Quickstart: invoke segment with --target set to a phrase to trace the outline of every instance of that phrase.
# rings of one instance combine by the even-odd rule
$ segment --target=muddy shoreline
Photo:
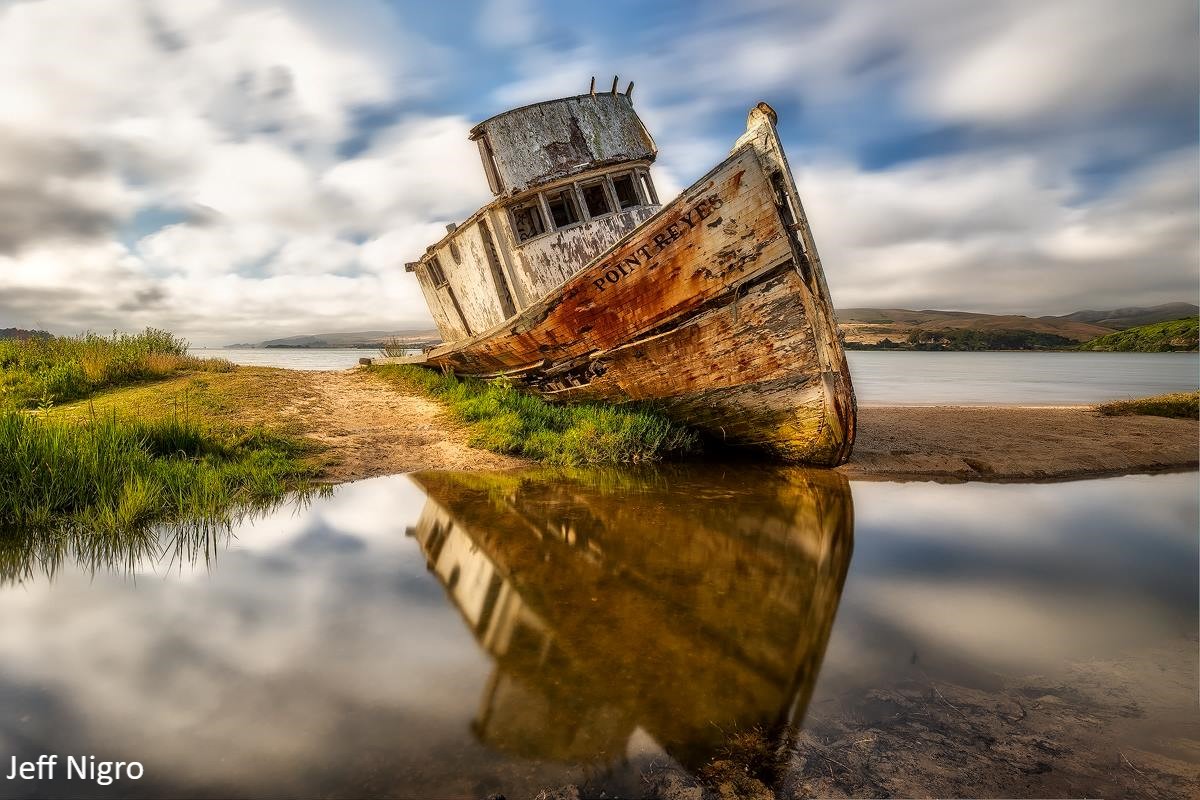
[[[858,436],[849,462],[836,470],[852,480],[927,481],[1046,482],[1197,469],[1200,425],[1194,420],[1144,416],[1105,416],[1085,406],[867,406],[859,409]],[[329,450],[325,480],[341,482],[418,469],[509,469],[530,465],[529,461],[470,447],[467,434],[434,399],[402,392],[365,372],[350,370],[342,372],[292,373],[293,380],[312,383],[306,389],[313,402],[289,406],[284,412]],[[699,458],[721,458],[720,452]]]
[[[1197,469],[1200,426],[1196,421],[1145,416],[1104,416],[1088,407],[968,406],[868,406],[859,409],[858,436],[850,461],[837,469],[851,479],[1019,482],[1040,482]]]

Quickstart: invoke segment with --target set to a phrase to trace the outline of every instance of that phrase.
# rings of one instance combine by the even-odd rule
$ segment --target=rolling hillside
[[[942,342],[950,349],[1026,349],[1069,348],[1075,344],[1089,343],[1124,329],[1146,324],[1135,320],[1145,320],[1155,323],[1195,316],[1198,310],[1196,304],[1172,303],[1151,307],[1131,307],[1098,311],[1086,310],[1060,316],[1033,317],[1019,314],[988,314],[958,311],[887,308],[847,308],[836,311],[840,328],[848,347],[873,348],[886,339],[904,348],[909,341],[931,343]],[[297,335],[232,347],[305,348],[377,348],[393,340],[415,347],[440,342],[437,330],[431,329],[378,330]]]
[[[386,343],[397,341],[414,347],[439,342],[441,338],[437,331],[432,329],[408,329],[391,331],[379,330],[326,333],[299,335],[269,340],[248,346],[274,348],[377,348]]]
[[[1151,307],[1130,307],[1098,311],[1094,310],[1080,311],[1053,319],[1065,319],[1097,325],[1117,330],[1122,330],[1134,327],[1194,317],[1200,312],[1200,306],[1190,303],[1169,303]]]
[[[52,335],[45,331],[39,330],[28,330],[10,327],[0,329],[0,339],[16,339],[20,340],[31,339],[50,339]]]
[[[1055,336],[1074,342],[1084,342],[1112,332],[1113,328],[1106,327],[1065,317],[1030,317],[1022,315],[995,315],[956,311],[859,308],[837,310],[838,322],[847,342],[873,346],[886,338],[894,342],[905,342],[915,331],[967,330],[985,332],[1018,331]]]
[[[1157,323],[1130,328],[1096,338],[1079,346],[1079,350],[1119,352],[1153,352],[1196,351],[1198,347],[1198,318],[1191,318]]]

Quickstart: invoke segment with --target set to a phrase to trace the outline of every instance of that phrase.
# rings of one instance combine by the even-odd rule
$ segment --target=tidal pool
[[[1197,475],[1191,473],[1034,485],[848,482],[832,472],[736,467],[416,474],[363,481],[222,530],[169,530],[123,542],[42,542],[9,535],[0,552],[0,795],[18,797],[523,797],[571,783],[586,796],[639,796],[702,779],[717,787],[748,733],[791,746],[753,777],[786,796],[906,794],[1044,796],[1124,794],[1130,786],[1183,798],[1195,791],[1200,749],[1197,719]],[[141,763],[144,776],[103,785],[65,775],[68,756]],[[58,754],[54,777],[5,780],[13,764]]]

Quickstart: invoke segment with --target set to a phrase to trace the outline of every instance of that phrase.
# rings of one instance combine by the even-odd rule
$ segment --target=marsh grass
[[[555,405],[505,382],[462,379],[416,366],[383,365],[370,368],[380,377],[408,389],[422,391],[444,402],[453,415],[468,425],[472,445],[500,453],[516,455],[555,465],[641,463],[681,457],[700,451],[700,438],[696,433],[648,408],[591,404]]]
[[[114,334],[110,337],[93,334],[45,339],[0,340],[0,408],[27,408],[42,407],[88,397],[103,389],[163,378],[187,372],[228,372],[235,368],[227,359],[203,359],[187,355],[187,342],[165,331],[148,328],[139,334]]]
[[[303,459],[304,445],[263,429],[205,429],[185,415],[151,420],[123,419],[112,413],[81,420],[59,419],[54,415],[0,409],[0,530],[82,531],[112,534],[140,529],[159,521],[220,520],[240,509],[275,500],[289,491],[305,487],[313,472]]]
[[[1097,405],[1095,409],[1102,414],[1108,416],[1143,415],[1190,419],[1200,419],[1200,391],[1166,394],[1122,401],[1115,401]]]

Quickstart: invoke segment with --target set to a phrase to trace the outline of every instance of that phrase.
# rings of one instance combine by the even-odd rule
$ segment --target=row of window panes
[[[641,204],[657,204],[658,200],[648,173],[642,170],[611,174],[577,184],[579,192],[574,184],[546,192],[510,209],[514,228],[518,241],[522,242],[546,233],[547,229],[539,197],[545,199],[545,207],[553,224],[550,229],[561,229],[581,222],[580,200],[589,220],[611,213],[618,208],[622,210]]]

